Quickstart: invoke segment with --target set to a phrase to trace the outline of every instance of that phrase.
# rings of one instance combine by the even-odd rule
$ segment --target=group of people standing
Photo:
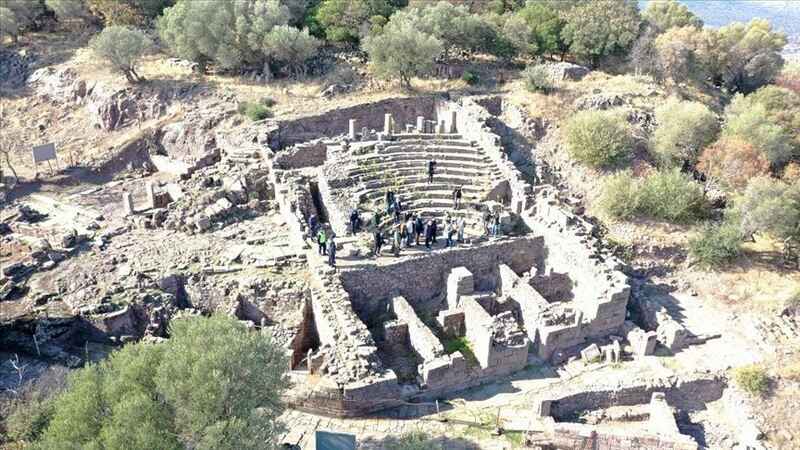
[[[424,245],[429,251],[437,241],[437,237],[441,234],[446,238],[445,247],[455,246],[457,242],[463,242],[466,222],[463,217],[456,219],[450,217],[449,212],[442,226],[435,217],[425,220],[422,216],[415,213],[406,213],[404,220],[398,222],[391,225],[388,231],[384,231],[380,225],[375,227],[373,233],[374,253],[376,257],[380,256],[384,245],[391,245],[392,255],[399,256],[401,249],[422,245],[420,241],[424,239]]]
[[[318,217],[313,213],[308,219],[307,222],[309,230],[309,237],[317,243],[318,249],[318,253],[323,256],[327,256],[327,261],[330,266],[335,267],[336,263],[336,244],[335,240],[336,234],[331,230],[326,230],[326,228],[320,225]]]

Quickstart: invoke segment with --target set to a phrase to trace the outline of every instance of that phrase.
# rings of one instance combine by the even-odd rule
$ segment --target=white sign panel
[[[38,163],[42,162],[56,159],[56,151],[54,143],[51,143],[33,147],[33,151],[32,151],[34,163]]]

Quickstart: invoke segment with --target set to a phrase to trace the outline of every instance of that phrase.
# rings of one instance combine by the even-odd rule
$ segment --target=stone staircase
[[[504,180],[499,170],[478,146],[453,134],[396,134],[393,139],[368,151],[352,155],[352,165],[347,174],[362,188],[357,193],[362,200],[370,201],[378,207],[384,208],[384,193],[391,188],[402,200],[403,210],[420,213],[426,218],[444,218],[448,212],[453,217],[466,217],[468,224],[473,226],[482,222],[481,208],[483,200],[495,185]],[[455,211],[452,193],[455,186],[461,186],[463,194],[461,208]],[[433,183],[428,183],[427,169],[429,160],[437,161]]]

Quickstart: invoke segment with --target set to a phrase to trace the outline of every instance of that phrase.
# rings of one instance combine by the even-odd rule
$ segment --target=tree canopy
[[[389,17],[393,11],[392,5],[386,0],[322,0],[316,12],[316,20],[321,24],[328,39],[335,42],[350,42],[355,43],[359,41],[362,34],[367,30],[363,28],[372,16],[380,16]]]
[[[674,27],[681,27],[690,26],[696,28],[702,28],[703,24],[702,20],[689,10],[687,6],[676,0],[651,0],[641,15],[647,22],[658,30],[662,32]]]
[[[396,21],[392,18],[379,34],[369,36],[365,39],[363,47],[369,55],[373,69],[378,76],[385,78],[398,78],[403,86],[410,86],[410,77],[427,73],[432,67],[435,59],[443,50],[443,46],[440,40],[415,28],[411,22],[404,20]]]
[[[59,448],[149,450],[208,449],[263,449],[273,446],[280,426],[276,419],[283,409],[279,398],[288,385],[284,375],[288,363],[282,350],[264,335],[250,331],[232,318],[216,316],[209,318],[175,319],[170,328],[171,339],[161,344],[131,344],[116,352],[107,361],[78,370],[72,375],[67,390],[55,400],[53,417],[37,445],[41,449]]]
[[[653,134],[651,145],[652,150],[659,158],[664,165],[679,165],[684,162],[694,164],[701,150],[714,141],[720,127],[716,115],[707,107],[701,103],[681,101],[673,97],[655,109],[656,121],[658,125]]]
[[[142,31],[126,27],[113,25],[106,28],[91,40],[90,46],[96,54],[110,63],[113,68],[122,72],[130,82],[139,82],[141,78],[134,68],[139,59],[153,46],[150,40]]]
[[[594,66],[598,64],[602,58],[613,55],[620,55],[626,53],[638,36],[640,31],[641,18],[635,1],[629,0],[596,0],[580,3],[566,12],[564,16],[566,23],[561,34],[570,50],[577,58]]]

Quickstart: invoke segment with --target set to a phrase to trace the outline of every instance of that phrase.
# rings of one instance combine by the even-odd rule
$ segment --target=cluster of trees
[[[56,449],[79,448],[86,449],[175,450],[188,448],[199,449],[259,449],[275,447],[281,425],[276,419],[282,413],[281,395],[289,385],[284,373],[288,363],[282,349],[264,335],[248,330],[233,318],[216,316],[177,319],[171,324],[169,341],[159,344],[131,344],[116,352],[103,362],[85,367],[71,374],[65,389],[55,395],[36,395],[36,402],[19,403],[11,413],[8,421],[10,437],[29,443],[32,449]]]
[[[691,13],[686,6],[672,0],[663,2],[651,2],[643,13],[644,30],[639,36],[631,52],[632,63],[637,70],[680,83],[688,81],[709,82],[733,92],[749,93],[775,80],[784,63],[781,52],[787,42],[785,34],[774,31],[767,20],[754,19],[747,23],[733,23],[718,29],[704,28],[702,21]]]

